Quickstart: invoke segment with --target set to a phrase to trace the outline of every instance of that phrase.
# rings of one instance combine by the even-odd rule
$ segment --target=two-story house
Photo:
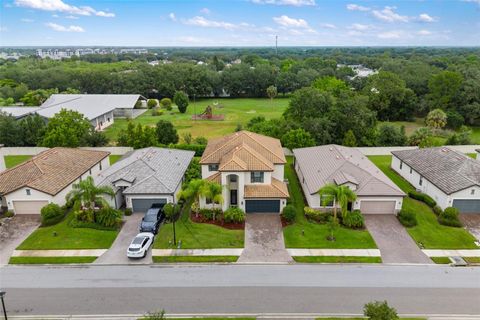
[[[218,139],[210,140],[200,161],[202,168],[202,178],[210,181],[214,181],[222,185],[223,189],[222,194],[224,202],[221,209],[225,210],[231,207],[238,207],[249,213],[280,213],[285,206],[289,195],[287,186],[284,180],[284,166],[286,161],[280,141],[277,139],[246,131],[241,131]],[[200,208],[211,207],[211,202],[203,197],[200,201]]]

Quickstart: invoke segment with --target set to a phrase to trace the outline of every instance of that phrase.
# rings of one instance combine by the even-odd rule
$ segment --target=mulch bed
[[[294,223],[295,222],[289,222],[282,217],[281,218],[282,227],[286,227]]]
[[[190,215],[190,218],[193,222],[198,223],[205,223],[219,226],[227,229],[234,230],[241,230],[245,228],[245,223],[228,223],[223,220],[223,217],[222,219],[213,221],[214,220],[208,220],[204,218],[201,214],[198,214],[198,218],[195,213],[192,212]]]

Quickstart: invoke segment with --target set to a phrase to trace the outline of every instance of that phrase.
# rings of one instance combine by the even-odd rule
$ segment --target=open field
[[[140,123],[144,125],[154,126],[160,119],[171,121],[180,133],[190,132],[193,137],[203,136],[207,138],[217,137],[234,132],[238,124],[245,126],[250,119],[257,116],[263,116],[268,119],[280,117],[288,105],[289,98],[277,98],[272,101],[268,99],[252,99],[248,98],[240,99],[202,99],[195,102],[191,101],[185,114],[180,114],[175,105],[172,111],[163,110],[163,115],[153,117],[150,109],[142,115],[132,121],[135,123]],[[225,120],[221,121],[191,120],[192,115],[202,113],[208,105],[212,106],[214,115],[219,114],[225,115]],[[114,124],[106,129],[105,133],[111,140],[115,141],[121,129],[126,128],[128,120],[122,119],[115,119]]]

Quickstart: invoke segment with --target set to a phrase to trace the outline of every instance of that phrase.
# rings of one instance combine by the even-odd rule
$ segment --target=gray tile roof
[[[435,148],[428,148],[413,150],[395,151],[391,153],[419,173],[422,176],[448,195],[475,185],[480,185],[480,161],[471,158],[461,153],[446,147],[437,147]]]
[[[133,182],[132,185],[124,190],[123,194],[170,194],[174,193],[177,187],[181,182],[184,175],[194,155],[193,151],[180,150],[151,147],[133,151],[127,154],[120,160],[99,174],[95,179],[97,184],[102,185],[112,185],[115,181],[122,180]]]
[[[363,154],[359,151],[355,149],[336,145],[325,145],[315,147],[296,149],[292,150],[304,176],[306,185],[311,195],[317,193],[320,188],[329,183],[334,183],[338,185],[350,182],[358,186],[355,192],[358,196],[404,196],[405,194]]]

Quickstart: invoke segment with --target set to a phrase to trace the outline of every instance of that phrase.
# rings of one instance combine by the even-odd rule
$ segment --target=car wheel
[[[145,258],[147,254],[147,250],[145,250],[143,255],[142,258]]]

